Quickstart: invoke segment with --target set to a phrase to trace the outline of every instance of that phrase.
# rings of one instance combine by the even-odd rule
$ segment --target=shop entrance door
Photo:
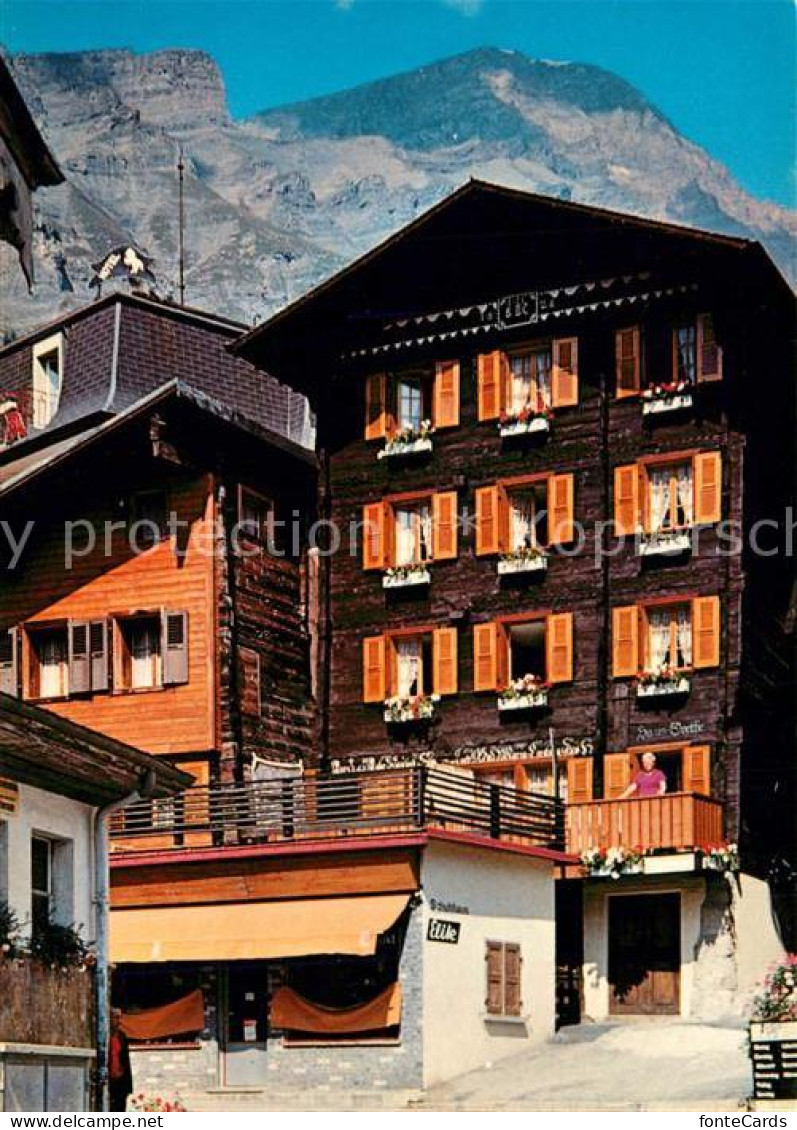
[[[609,896],[609,958],[610,1014],[677,1015],[680,1011],[680,896],[676,894]]]
[[[228,966],[223,1004],[224,1042],[222,1053],[222,1077],[224,1085],[230,1087],[266,1087],[267,980],[265,963],[241,963]]]

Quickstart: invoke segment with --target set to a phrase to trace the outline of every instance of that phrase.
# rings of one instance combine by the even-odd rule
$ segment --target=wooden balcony
[[[564,805],[552,797],[500,786],[442,769],[415,766],[402,769],[331,776],[315,776],[227,785],[196,786],[164,800],[138,802],[119,813],[112,821],[111,834],[113,853],[201,849],[257,844],[410,833],[436,828],[559,850],[564,847]]]
[[[589,848],[625,847],[677,852],[691,850],[706,844],[719,843],[723,837],[722,805],[719,801],[695,793],[669,793],[658,797],[602,800],[569,805],[566,809],[566,842],[568,851],[576,855]]]

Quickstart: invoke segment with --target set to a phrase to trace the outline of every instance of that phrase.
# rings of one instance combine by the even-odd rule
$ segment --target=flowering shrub
[[[159,1096],[149,1096],[143,1093],[140,1093],[131,1099],[131,1108],[137,1111],[156,1112],[160,1113],[171,1112],[185,1112],[186,1108],[178,1096],[170,1100],[166,1100]]]
[[[431,420],[426,419],[420,422],[419,428],[407,427],[394,433],[387,441],[384,448],[384,454],[400,454],[403,449],[418,441],[430,438],[435,430]]]
[[[642,848],[611,847],[607,849],[597,848],[589,848],[581,853],[581,861],[587,875],[608,871],[612,879],[617,879],[629,869],[638,867],[642,862],[645,853]]]
[[[797,1021],[797,954],[785,954],[768,970],[761,993],[754,998],[752,1006],[752,1020],[758,1022],[776,1022]]]
[[[646,400],[667,399],[671,399],[691,389],[691,382],[681,381],[675,381],[662,383],[646,387],[642,392],[642,398]]]
[[[439,695],[417,695],[415,696],[393,696],[384,700],[385,720],[389,722],[404,722],[428,719],[433,716],[435,704],[439,701]]]
[[[511,681],[501,693],[500,698],[511,700],[515,698],[531,696],[547,692],[551,685],[539,676],[532,674],[527,674],[515,680]]]
[[[637,685],[646,686],[658,686],[676,683],[682,679],[688,677],[690,672],[684,669],[678,669],[665,665],[655,671],[651,671],[639,670],[634,678]]]
[[[715,869],[723,871],[735,871],[739,869],[739,852],[737,843],[726,843],[728,844],[708,845],[701,847],[704,862]]]

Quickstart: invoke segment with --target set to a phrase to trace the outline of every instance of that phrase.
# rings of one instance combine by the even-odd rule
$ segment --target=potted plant
[[[581,853],[581,861],[587,877],[606,877],[616,880],[625,874],[631,874],[642,873],[644,853],[640,847],[631,849],[620,846],[607,848],[589,848]]]
[[[498,699],[498,707],[499,711],[532,709],[546,706],[548,701],[549,684],[539,676],[532,674],[528,674],[510,682],[506,688],[500,692]]]
[[[768,971],[760,993],[753,999],[749,1033],[749,1048],[753,1066],[754,1084],[755,1099],[797,1099],[797,1075],[793,1066],[797,1049],[797,954],[784,954]]]
[[[664,665],[656,670],[639,670],[635,678],[636,691],[637,697],[648,697],[662,695],[668,695],[687,694],[690,688],[690,681],[689,672]]]
[[[503,437],[508,437],[527,434],[533,432],[548,432],[553,418],[553,410],[543,405],[537,407],[527,406],[515,412],[502,412],[499,419],[499,434]]]
[[[393,696],[384,700],[384,721],[389,724],[405,724],[430,720],[434,715],[436,705],[441,697],[437,694],[427,695],[420,694],[412,696]]]
[[[417,428],[411,427],[404,428],[392,434],[387,440],[384,447],[378,454],[379,459],[394,456],[408,455],[432,450],[432,436],[435,430],[431,420],[425,418]]]
[[[706,845],[701,848],[702,862],[703,869],[724,872],[739,870],[739,852],[737,843],[728,843],[715,845]]]

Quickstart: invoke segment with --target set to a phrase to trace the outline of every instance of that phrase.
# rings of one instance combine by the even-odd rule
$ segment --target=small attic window
[[[58,410],[63,380],[63,364],[64,350],[63,334],[57,333],[33,345],[32,358],[32,406],[33,428],[42,429],[48,426]]]

